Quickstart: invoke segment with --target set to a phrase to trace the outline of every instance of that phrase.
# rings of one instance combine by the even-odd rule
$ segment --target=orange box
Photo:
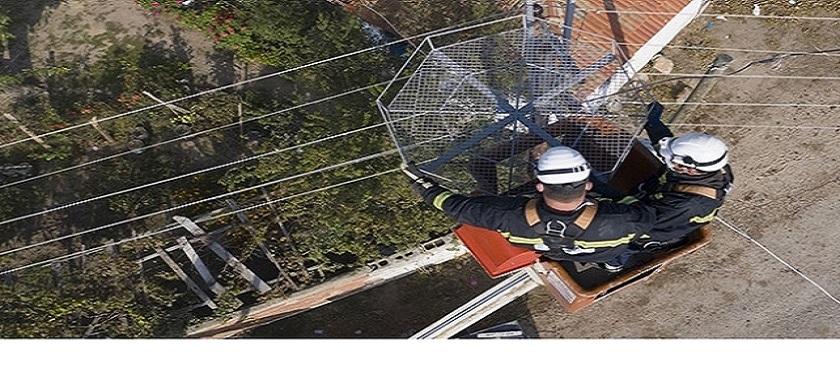
[[[453,228],[453,232],[464,244],[482,267],[493,279],[510,272],[536,263],[541,256],[535,252],[527,249],[511,245],[499,232],[473,226],[461,224]]]

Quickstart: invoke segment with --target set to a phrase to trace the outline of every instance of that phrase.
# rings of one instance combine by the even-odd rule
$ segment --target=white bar
[[[528,272],[533,271],[530,267],[516,272],[508,278],[436,322],[412,336],[410,339],[446,339],[456,334],[518,298],[541,284],[534,280],[535,276]]]
[[[216,309],[218,307],[206,293],[198,287],[196,283],[190,278],[186,274],[164,250],[157,248],[156,250],[161,258],[178,276],[181,280],[185,282],[189,289],[193,291],[200,299],[212,309]]]
[[[202,260],[186,238],[180,236],[177,240],[180,245],[180,247],[186,254],[205,282],[213,293],[220,296],[225,290],[216,280],[214,276],[210,272]]]
[[[261,294],[271,291],[271,287],[260,278],[231,254],[222,246],[210,238],[199,226],[189,219],[181,216],[174,216],[173,219],[194,235],[202,239],[204,244],[223,260],[233,267],[242,277],[249,281],[254,288]]]

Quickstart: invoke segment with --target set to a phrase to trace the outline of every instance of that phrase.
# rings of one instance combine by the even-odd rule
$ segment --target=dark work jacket
[[[529,225],[525,215],[525,206],[531,198],[525,197],[482,196],[470,197],[456,194],[441,186],[435,185],[421,192],[424,200],[461,223],[501,232],[511,244],[534,250],[553,260],[559,260],[585,262],[603,262],[611,260],[626,251],[630,242],[652,229],[655,216],[654,210],[641,203],[630,205],[617,204],[610,200],[587,200],[576,210],[567,212],[551,209],[539,198],[536,209],[541,223],[533,227]],[[543,239],[546,225],[558,221],[566,225],[573,223],[583,211],[585,204],[597,202],[597,211],[588,227],[581,233],[574,237],[574,249],[551,249]]]
[[[696,176],[677,173],[670,170],[663,163],[657,174],[648,179],[639,186],[640,191],[633,196],[623,199],[621,203],[632,202],[635,198],[656,209],[656,218],[655,227],[645,236],[640,239],[641,243],[652,242],[672,242],[677,241],[687,236],[702,226],[712,221],[717,211],[722,205],[726,196],[731,189],[734,178],[729,165],[716,172]],[[654,149],[659,150],[659,142],[662,138],[675,136],[661,120],[653,123],[647,122],[644,127],[652,142]],[[716,190],[716,195],[714,199],[701,195],[673,190],[674,186],[679,184],[686,185],[696,185],[710,187]]]
[[[717,211],[722,205],[726,196],[730,190],[734,179],[729,165],[716,172],[695,176],[677,173],[669,170],[664,165],[658,174],[645,181],[640,187],[641,191],[633,197],[622,201],[623,204],[636,198],[656,210],[656,220],[654,228],[642,237],[641,241],[671,242],[685,237],[700,227],[712,221]],[[676,184],[691,185],[697,185],[715,189],[715,199],[703,195],[673,190]]]

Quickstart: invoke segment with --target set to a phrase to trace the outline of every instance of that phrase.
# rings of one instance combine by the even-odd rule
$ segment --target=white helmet
[[[591,169],[590,165],[584,157],[578,152],[571,148],[563,146],[558,146],[546,150],[539,158],[535,172],[537,179],[544,184],[568,184],[583,181],[588,179],[590,175]]]
[[[694,168],[701,171],[708,172],[713,172],[721,169],[728,163],[728,151],[724,142],[717,138],[703,133],[689,133],[676,138],[663,138],[660,142],[659,152],[668,167],[673,169],[675,164],[690,168]]]

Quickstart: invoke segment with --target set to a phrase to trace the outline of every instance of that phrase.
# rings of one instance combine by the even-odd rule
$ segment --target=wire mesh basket
[[[529,192],[533,187],[533,164],[541,152],[551,146],[564,145],[577,149],[590,161],[598,178],[606,181],[621,162],[641,130],[645,117],[643,88],[633,86],[631,73],[614,40],[605,37],[589,35],[586,42],[564,39],[554,33],[555,26],[545,20],[531,20],[524,16],[510,18],[480,26],[427,37],[378,99],[377,103],[404,160],[413,162],[426,172],[446,182],[449,187],[468,193],[473,192],[496,194]]]

